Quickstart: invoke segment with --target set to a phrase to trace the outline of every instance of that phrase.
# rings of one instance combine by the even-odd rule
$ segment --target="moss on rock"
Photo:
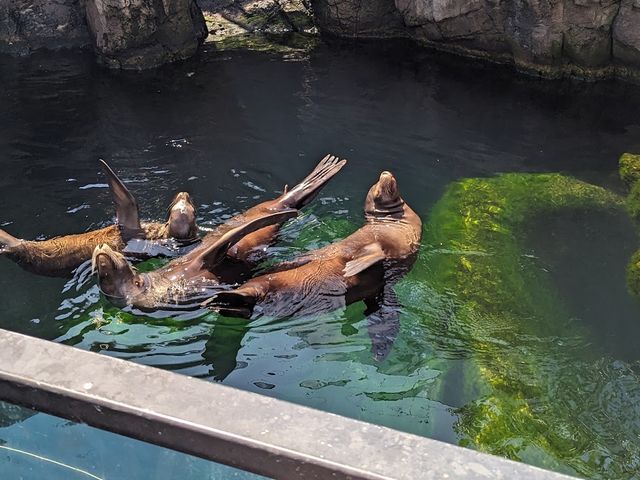
[[[625,153],[619,158],[619,171],[620,177],[630,190],[626,202],[627,211],[632,219],[638,224],[640,224],[640,181],[640,155]],[[627,283],[630,293],[640,297],[640,249],[632,257],[627,267]]]
[[[573,412],[553,396],[554,380],[562,376],[561,367],[562,350],[555,339],[577,337],[577,327],[566,322],[570,316],[547,273],[535,264],[536,259],[522,253],[525,228],[534,218],[567,211],[622,211],[624,204],[623,198],[602,188],[560,174],[506,174],[491,178],[466,179],[452,184],[430,214],[424,230],[424,242],[430,247],[424,250],[406,282],[428,281],[433,296],[449,309],[448,318],[422,316],[430,329],[443,330],[436,337],[442,337],[459,350],[466,363],[463,390],[479,392],[457,411],[459,420],[454,427],[463,445],[560,471],[592,475],[599,471],[604,456],[584,459],[585,446],[592,442],[593,431],[572,417]],[[438,381],[444,384],[450,380],[445,370]],[[402,304],[407,306],[406,295],[400,295]]]
[[[619,171],[620,177],[625,184],[630,188],[640,179],[640,155],[625,153],[619,158]]]
[[[627,285],[629,289],[630,293],[636,296],[640,296],[640,250],[638,250],[632,257],[627,267]]]
[[[298,0],[275,1],[271,0],[250,0],[241,4],[225,2],[218,0],[206,0],[200,1],[209,32],[208,43],[212,44],[219,50],[235,50],[239,49],[288,54],[306,52],[315,46],[318,41],[312,15],[305,3]]]

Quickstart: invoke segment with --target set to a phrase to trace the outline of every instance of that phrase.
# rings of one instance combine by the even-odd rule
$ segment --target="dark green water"
[[[560,172],[623,194],[617,175],[617,157],[624,151],[640,151],[640,90],[617,82],[594,85],[535,81],[477,67],[448,64],[402,45],[350,48],[322,45],[307,55],[285,56],[243,52],[205,52],[195,61],[136,76],[100,71],[85,57],[47,54],[18,60],[0,57],[0,226],[22,238],[44,238],[98,227],[111,222],[111,202],[95,160],[103,157],[124,177],[147,219],[162,219],[173,192],[187,189],[197,201],[201,224],[214,225],[300,180],[327,151],[348,158],[350,163],[329,185],[302,219],[285,227],[282,241],[270,251],[278,259],[350,234],[361,224],[364,195],[383,168],[395,172],[404,198],[428,223],[430,212],[451,183],[469,177],[490,177],[503,172]],[[37,277],[0,258],[0,327],[276,397],[430,437],[477,448],[568,473],[597,478],[629,478],[640,475],[640,349],[640,306],[625,290],[625,264],[639,245],[635,229],[624,215],[586,209],[526,219],[518,232],[521,278],[544,276],[544,292],[558,307],[551,323],[534,314],[513,313],[512,323],[496,328],[454,322],[462,292],[438,290],[429,258],[443,252],[425,241],[416,269],[397,287],[403,306],[401,330],[389,358],[379,363],[372,358],[362,303],[318,318],[247,322],[210,315],[181,319],[135,316],[108,305],[85,270],[69,281]],[[23,422],[53,437],[75,427],[39,415]],[[74,461],[74,445],[62,452],[45,443],[35,443],[31,451]],[[17,425],[0,429],[0,441],[17,445],[25,432]],[[483,374],[493,357],[508,367],[508,372]],[[518,423],[507,406],[523,403],[529,413]],[[209,478],[207,473],[194,467],[191,478]],[[482,381],[483,376],[507,378],[507,383]],[[488,411],[500,420],[484,427]],[[105,463],[110,448],[92,458]],[[85,445],[95,444],[90,430]]]

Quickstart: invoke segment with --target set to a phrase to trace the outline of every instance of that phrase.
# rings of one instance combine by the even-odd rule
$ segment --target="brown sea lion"
[[[226,315],[254,318],[262,316],[278,318],[316,314],[336,309],[363,299],[367,306],[368,324],[375,357],[379,359],[386,357],[399,329],[398,305],[392,286],[413,264],[420,244],[422,229],[421,219],[403,200],[399,193],[395,177],[390,172],[382,172],[378,181],[369,191],[365,203],[365,225],[343,240],[306,254],[295,260],[278,266],[275,270],[249,280],[237,289],[218,292],[209,300],[204,303]]]
[[[12,260],[26,270],[37,274],[49,276],[68,276],[79,266],[90,259],[96,246],[104,243],[117,251],[122,251],[129,241],[136,239],[153,240],[172,238],[185,241],[197,240],[196,210],[189,194],[185,192],[178,193],[172,201],[167,223],[140,223],[137,201],[105,161],[99,160],[104,169],[116,209],[117,224],[100,229],[78,234],[67,235],[41,241],[29,241],[16,238],[0,229],[0,254]]]
[[[93,257],[93,264],[97,270],[100,289],[114,304],[121,306],[129,305],[142,310],[197,308],[201,299],[211,295],[210,288],[219,289],[220,280],[229,281],[225,271],[233,261],[252,262],[263,250],[263,246],[268,245],[273,241],[281,223],[295,215],[298,209],[307,204],[330,179],[343,167],[346,162],[328,154],[308,176],[291,190],[285,188],[285,192],[277,198],[257,205],[219,226],[203,238],[202,244],[182,257],[173,260],[163,267],[151,272],[140,274],[133,269],[122,255],[107,247],[96,248]]]

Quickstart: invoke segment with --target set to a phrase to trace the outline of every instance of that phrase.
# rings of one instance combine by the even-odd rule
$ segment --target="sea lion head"
[[[129,299],[133,298],[143,293],[146,289],[144,277],[135,270],[121,253],[115,251],[106,244],[101,244],[95,248],[92,257],[92,271],[97,272],[99,288],[115,305],[124,306],[129,303]]]
[[[397,216],[403,214],[404,202],[400,195],[395,177],[391,172],[383,171],[380,175],[379,180],[369,190],[365,203],[365,214],[373,216]]]
[[[169,236],[181,240],[190,240],[195,239],[197,235],[196,214],[196,209],[188,192],[179,192],[174,198],[170,206],[169,216],[167,224]]]

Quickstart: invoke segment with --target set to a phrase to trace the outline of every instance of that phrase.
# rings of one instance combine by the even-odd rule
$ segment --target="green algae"
[[[232,2],[209,9],[205,8],[204,14],[209,34],[206,42],[220,51],[239,50],[247,50],[272,53],[287,56],[300,56],[309,52],[319,44],[319,40],[312,16],[305,3],[297,0],[288,0],[284,2],[273,2],[254,0],[241,6]]]
[[[614,472],[624,475],[635,468],[634,464],[605,465],[611,444],[604,445],[595,439],[591,428],[573,414],[571,407],[577,389],[563,384],[560,378],[576,376],[576,365],[570,353],[579,348],[577,339],[584,336],[580,327],[569,321],[570,313],[557,292],[549,275],[536,265],[536,258],[524,253],[525,228],[533,219],[568,211],[620,213],[624,199],[606,190],[560,174],[505,174],[492,178],[466,179],[452,184],[430,214],[424,229],[423,250],[414,268],[398,288],[402,305],[414,305],[427,302],[426,311],[433,309],[437,315],[422,315],[422,319],[434,333],[441,354],[429,363],[443,371],[431,394],[431,398],[441,395],[455,376],[462,376],[461,395],[469,400],[456,410],[458,420],[454,427],[462,445],[563,472],[596,477],[609,475]],[[454,375],[446,369],[451,356],[460,358],[463,366]],[[628,443],[620,457],[638,458],[638,447]],[[408,292],[407,286],[426,282],[420,293]],[[592,365],[585,361],[585,372],[591,372]]]
[[[623,153],[619,160],[619,172],[621,180],[630,188],[640,179],[640,155],[637,155],[629,153]]]
[[[244,33],[208,41],[219,51],[247,50],[282,55],[289,55],[300,56],[308,53],[316,47],[320,42],[318,36],[301,33],[269,34],[271,33]]]
[[[619,172],[621,180],[626,184],[629,189],[629,194],[626,201],[626,208],[629,216],[640,226],[640,181],[640,155],[625,153],[619,158]],[[632,257],[627,268],[627,283],[629,291],[634,295],[640,297],[640,249]]]

